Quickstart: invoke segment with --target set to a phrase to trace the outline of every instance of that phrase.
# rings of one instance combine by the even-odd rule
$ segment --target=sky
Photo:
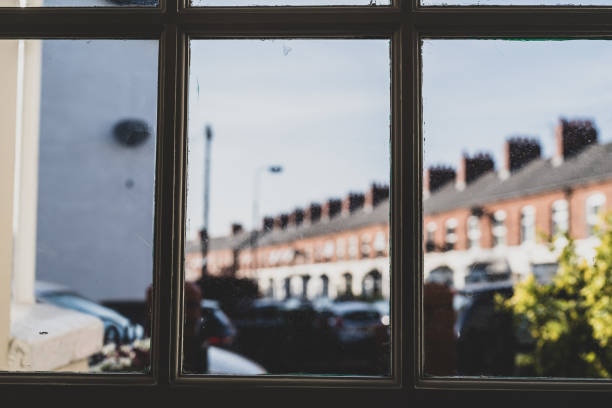
[[[560,118],[593,120],[598,129],[600,141],[610,141],[612,137],[612,69],[612,42],[590,40],[548,41],[464,40],[430,40],[424,42],[422,50],[423,66],[423,108],[424,168],[434,164],[449,164],[456,167],[463,151],[473,154],[478,151],[485,151],[494,155],[497,169],[502,163],[503,143],[507,137],[515,135],[537,137],[543,148],[543,156],[550,157],[554,152],[554,129]]]
[[[254,178],[258,168],[273,165],[281,165],[283,170],[281,174],[261,173],[259,216],[288,213],[297,207],[305,208],[312,202],[322,203],[330,198],[344,198],[350,191],[365,192],[372,182],[388,184],[390,168],[390,89],[389,40],[198,40],[191,43],[191,72],[189,78],[187,232],[189,240],[195,238],[203,223],[203,181],[204,129],[207,124],[212,128],[210,208],[210,236],[227,235],[232,222],[239,222],[247,229],[251,229]]]
[[[259,216],[275,215],[330,198],[342,198],[350,191],[365,191],[371,182],[389,182],[389,110],[389,43],[385,40],[200,40],[191,44],[191,62],[189,115],[188,238],[193,239],[202,225],[203,181],[203,128],[209,123],[214,133],[212,151],[210,225],[211,236],[227,235],[232,221],[251,228],[254,175],[258,166],[283,165],[282,174],[263,174],[261,179]],[[592,40],[551,41],[465,40],[428,40],[423,43],[423,108],[424,168],[436,163],[456,166],[462,153],[489,152],[494,156],[497,168],[502,162],[503,142],[507,137],[517,135],[538,138],[543,148],[543,156],[551,157],[554,147],[554,129],[560,118],[593,120],[603,141],[610,141],[612,133],[612,43]]]

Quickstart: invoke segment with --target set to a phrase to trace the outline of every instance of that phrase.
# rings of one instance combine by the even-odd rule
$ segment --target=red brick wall
[[[566,198],[566,193],[562,191],[554,191],[528,196],[482,205],[485,214],[492,214],[499,210],[506,211],[507,245],[520,245],[520,219],[521,211],[524,206],[531,205],[535,207],[536,214],[535,216],[537,240],[541,232],[549,236],[552,228],[552,205],[554,201]],[[601,183],[592,184],[574,188],[569,200],[570,224],[570,232],[573,237],[578,239],[586,237],[585,204],[587,197],[597,192],[603,193],[606,197],[606,209],[612,208],[612,181],[606,181]],[[457,209],[448,212],[424,216],[423,224],[423,230],[426,235],[427,225],[431,222],[435,222],[437,227],[435,235],[435,244],[441,247],[445,244],[446,220],[454,217],[458,223],[456,231],[458,237],[456,249],[461,250],[467,249],[467,219],[470,215],[469,209]],[[481,234],[481,247],[490,249],[493,245],[493,238],[491,230],[491,221],[487,215],[480,218]]]

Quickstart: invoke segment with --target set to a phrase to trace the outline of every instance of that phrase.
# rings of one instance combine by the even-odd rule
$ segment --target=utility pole
[[[204,185],[203,218],[203,227],[200,233],[201,243],[201,247],[203,259],[202,272],[202,277],[207,276],[208,272],[207,269],[208,237],[209,223],[209,204],[210,182],[210,165],[211,145],[213,134],[210,126],[206,125],[204,134],[205,138],[204,163]]]

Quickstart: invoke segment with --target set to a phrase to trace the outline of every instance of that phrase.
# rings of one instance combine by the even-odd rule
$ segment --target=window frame
[[[421,404],[431,406],[441,403],[488,405],[502,401],[525,406],[588,403],[600,395],[589,391],[612,389],[612,383],[604,380],[509,378],[426,377],[423,372],[422,302],[423,258],[421,41],[425,39],[517,38],[575,39],[584,38],[612,38],[612,6],[420,6],[417,0],[393,0],[391,6],[263,7],[188,8],[186,0],[161,0],[158,8],[0,8],[0,38],[7,39],[153,39],[159,41],[157,150],[155,180],[153,343],[151,375],[122,374],[96,375],[21,373],[0,373],[0,388],[5,398],[26,404],[54,398],[70,404],[93,398],[100,402],[135,400],[140,404],[186,403],[195,397],[207,403],[234,404],[263,399],[271,405],[285,406],[289,403],[334,405],[338,402],[355,406]],[[392,370],[390,378],[336,377],[331,378],[290,376],[276,377],[184,377],[178,371],[182,307],[181,285],[184,272],[184,244],[187,148],[186,144],[188,44],[191,38],[388,38],[391,43],[391,161],[390,232],[392,355]]]
[[[584,221],[585,229],[584,234],[585,238],[592,238],[596,236],[594,229],[600,224],[600,218],[606,207],[606,195],[599,191],[595,191],[588,195],[585,200],[585,214]],[[597,213],[593,213],[593,208],[598,208]]]
[[[519,219],[520,243],[521,245],[528,244],[534,244],[536,241],[536,225],[537,227],[536,218],[536,209],[534,205],[526,205],[521,208],[520,213]],[[526,229],[529,228],[529,231]]]

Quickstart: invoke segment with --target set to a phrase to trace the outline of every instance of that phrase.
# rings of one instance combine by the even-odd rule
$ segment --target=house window
[[[522,208],[520,216],[520,239],[521,243],[531,242],[535,242],[535,236],[536,232],[535,227],[535,207],[531,206],[527,206]]]
[[[338,238],[336,241],[336,256],[338,259],[342,259],[345,257],[346,247],[346,240],[343,238]]]
[[[328,276],[324,274],[325,275],[321,275],[320,280],[321,278],[321,289],[320,296],[325,298],[329,297],[329,278]]]
[[[369,234],[365,234],[361,236],[361,256],[362,258],[366,258],[370,256],[372,247],[371,242],[371,237]]]
[[[347,272],[342,275],[343,281],[342,287],[339,291],[340,295],[339,297],[342,299],[351,299],[353,296],[353,288],[352,290],[353,282],[353,275],[349,272]]]
[[[481,238],[480,222],[479,218],[475,216],[469,216],[467,220],[467,228],[468,248],[471,249],[480,247],[480,236]]]
[[[357,236],[351,236],[349,237],[348,246],[348,254],[351,259],[352,259],[356,258],[359,252],[359,240]]]
[[[374,250],[376,251],[376,256],[383,256],[386,248],[387,243],[385,237],[385,233],[382,231],[380,231],[376,233],[373,246],[374,246]]]
[[[602,212],[605,207],[606,202],[606,198],[604,194],[600,193],[596,193],[589,196],[586,201],[586,215],[585,219],[586,223],[586,233],[587,237],[593,237],[596,233],[597,227],[601,222]]]
[[[428,252],[435,251],[436,247],[435,246],[435,234],[437,227],[435,222],[429,222],[427,225],[426,230],[425,247],[426,252]]]
[[[564,200],[557,200],[552,204],[551,213],[551,232],[553,237],[559,234],[567,233],[569,230],[569,210],[568,201],[563,199]]]
[[[445,226],[445,241],[446,247],[444,248],[448,251],[455,249],[457,241],[457,235],[456,233],[457,223],[456,219],[452,218],[446,221]]]
[[[506,239],[507,229],[505,223],[506,217],[506,213],[500,209],[493,214],[492,226],[493,246],[498,247],[506,245]]]

